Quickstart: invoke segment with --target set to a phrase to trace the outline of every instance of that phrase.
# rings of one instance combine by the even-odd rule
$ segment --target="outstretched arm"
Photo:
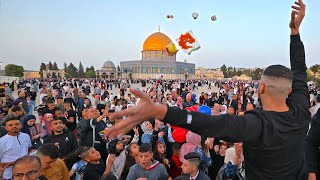
[[[307,82],[307,75],[306,71],[307,69],[305,61],[305,53],[304,46],[300,38],[299,32],[299,28],[305,15],[305,11],[306,7],[302,0],[298,0],[300,1],[294,3],[298,6],[292,6],[293,9],[291,15],[291,19],[290,23],[291,33],[290,54],[291,70],[293,74],[292,92],[289,96],[289,100],[291,100],[303,105],[307,110],[309,107],[309,99],[310,99],[308,91]]]

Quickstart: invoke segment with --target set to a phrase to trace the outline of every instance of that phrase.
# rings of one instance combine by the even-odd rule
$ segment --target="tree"
[[[223,73],[225,78],[227,75],[227,68],[225,64],[223,64],[220,68],[220,69]]]
[[[89,70],[95,71],[95,69],[92,65],[91,67],[87,67],[85,72],[91,71]]]
[[[252,73],[252,77],[254,80],[258,80],[261,79],[262,73],[263,73],[263,69],[259,68],[255,69]]]
[[[41,77],[42,79],[43,77],[43,71],[46,70],[46,66],[45,63],[41,63],[40,68],[40,72],[39,73]]]
[[[74,77],[72,78],[77,78],[78,76],[78,69],[72,64],[74,63],[70,63],[68,67],[66,69],[65,73],[67,78]]]
[[[49,61],[48,68],[48,70],[53,70],[53,66],[51,62],[52,61]]]
[[[236,74],[237,76],[241,76],[242,75],[242,71],[237,71]]]
[[[315,77],[317,73],[320,69],[320,65],[318,64],[316,64],[312,66],[311,65],[310,70],[314,73],[314,77]]]
[[[7,76],[12,76],[21,77],[23,76],[24,68],[21,66],[20,66],[13,64],[8,64],[7,66],[6,64],[5,71]]]
[[[87,71],[86,70],[85,77],[88,78],[95,78],[95,71],[91,69]]]
[[[78,72],[78,77],[83,78],[85,77],[84,67],[83,66],[80,60]]]
[[[56,62],[55,61],[52,67],[52,70],[59,70],[58,66]]]

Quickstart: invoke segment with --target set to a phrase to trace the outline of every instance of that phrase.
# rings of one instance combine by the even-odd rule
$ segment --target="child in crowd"
[[[169,179],[169,176],[165,167],[165,166],[158,161],[152,159],[153,157],[152,146],[149,144],[142,144],[139,149],[139,163],[136,164],[131,167],[129,173],[127,177],[127,180],[135,180],[140,178],[144,178],[152,180],[155,179],[159,180],[160,179]]]

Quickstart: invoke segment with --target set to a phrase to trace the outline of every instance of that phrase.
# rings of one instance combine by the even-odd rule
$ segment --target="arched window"
[[[148,68],[148,72],[150,75],[151,71],[151,68],[149,66]]]
[[[161,70],[159,66],[157,72],[159,75],[161,72]]]

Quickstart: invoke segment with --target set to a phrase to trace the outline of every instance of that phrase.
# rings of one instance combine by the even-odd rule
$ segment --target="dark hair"
[[[54,111],[57,112],[58,111],[59,113],[59,111],[63,113],[64,113],[64,110],[59,107],[56,107]]]
[[[47,143],[49,144],[44,144],[37,150],[37,154],[41,154],[41,155],[50,157],[52,159],[56,159],[60,157],[60,155],[58,147],[52,143]]]
[[[122,142],[118,139],[113,139],[115,140],[110,141],[108,145],[108,153],[115,154],[117,156],[119,156],[122,151],[119,152],[116,148],[116,145],[120,142]]]
[[[148,143],[144,143],[146,144],[142,144],[139,148],[139,152],[143,153],[148,152],[152,153],[152,146]]]
[[[320,102],[320,94],[318,94],[317,97],[317,102]]]
[[[178,143],[174,143],[172,146],[172,151],[175,151],[181,149],[181,145]]]
[[[7,122],[15,120],[19,121],[21,123],[19,119],[19,117],[10,117],[12,118],[8,118],[4,123],[5,126]]]
[[[62,99],[64,98],[60,96],[55,99]]]
[[[263,75],[273,77],[279,78],[283,78],[291,81],[293,80],[293,75],[290,69],[282,65],[272,65],[268,67],[264,70]]]
[[[154,147],[154,154],[153,158],[163,164],[165,164],[164,161],[164,160],[166,157],[166,151],[164,151],[164,154],[160,154],[158,151],[158,147],[161,143],[162,144],[165,146],[165,144],[160,142],[157,142],[155,146]]]
[[[126,149],[126,157],[125,164],[124,166],[121,174],[120,179],[126,179],[127,175],[128,176],[130,168],[135,164],[136,164],[135,160],[131,154],[131,146],[134,144],[139,145],[136,143],[131,143]]]
[[[23,157],[22,157],[16,160],[13,165],[13,169],[16,165],[23,163],[25,163],[36,162],[41,169],[41,161],[39,157],[33,156],[25,156]]]
[[[189,180],[189,177],[188,176],[184,176],[182,175],[177,177],[173,180]]]
[[[11,111],[13,112],[20,111],[23,109],[19,106],[15,106],[13,107],[12,107]]]
[[[117,180],[117,178],[111,173],[107,173],[109,174],[106,174],[100,177],[99,180]]]
[[[66,157],[64,160],[65,163],[69,171],[70,169],[71,171],[72,165],[81,160],[81,158],[82,154],[86,153],[91,147],[79,146],[75,151],[67,156]]]
[[[188,160],[191,159],[199,159],[200,161],[200,155],[198,153],[194,152],[192,152],[188,153],[189,154],[184,155],[184,159]]]

